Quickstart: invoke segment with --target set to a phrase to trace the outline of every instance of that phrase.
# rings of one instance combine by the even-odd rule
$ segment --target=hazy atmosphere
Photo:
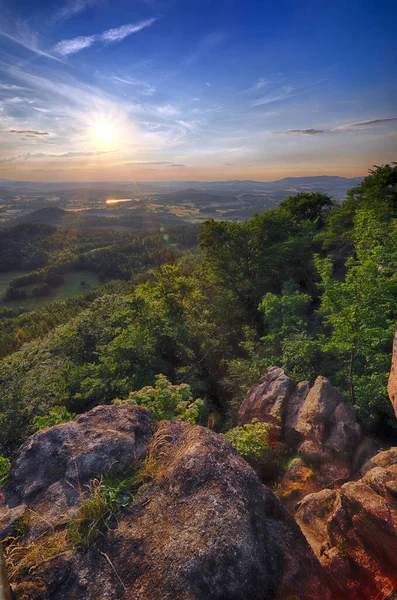
[[[366,0],[316,2],[307,0],[297,3],[290,1],[182,0],[71,0],[62,4],[50,1],[6,0],[1,3],[0,30],[0,177],[24,180],[210,180],[243,179],[270,180],[287,176],[328,174],[352,177],[365,175],[370,165],[390,162],[397,147],[397,78],[395,29],[390,26],[396,15],[395,2],[382,1],[375,14]]]

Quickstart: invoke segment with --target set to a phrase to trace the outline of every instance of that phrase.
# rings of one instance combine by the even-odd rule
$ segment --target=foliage
[[[274,428],[274,424],[261,422],[257,419],[253,419],[252,423],[233,428],[224,434],[225,438],[234,446],[243,457],[247,458],[251,458],[257,461],[262,460],[267,453],[278,447],[278,442],[271,440],[270,434]]]
[[[148,386],[136,392],[131,392],[126,400],[115,400],[114,403],[118,405],[129,404],[143,406],[149,410],[152,418],[155,423],[161,420],[178,420],[193,424],[200,422],[202,418],[205,407],[204,402],[198,398],[194,402],[190,386],[186,384],[172,385],[164,375],[157,375],[154,387]]]
[[[11,467],[11,463],[9,459],[5,457],[1,456],[0,457],[0,485],[2,485],[7,478]]]
[[[322,279],[322,286],[324,291],[320,310],[329,329],[329,335],[322,340],[323,350],[336,356],[340,366],[338,377],[338,382],[347,392],[352,403],[356,405],[361,414],[361,418],[370,426],[374,424],[381,412],[388,412],[389,404],[385,393],[388,373],[390,366],[390,348],[397,316],[396,296],[397,292],[397,279],[396,275],[397,259],[396,226],[392,223],[378,223],[378,217],[372,209],[357,211],[354,222],[353,241],[355,254],[346,261],[347,271],[344,280],[339,280],[334,276],[331,260],[317,258],[316,263]]]
[[[81,494],[81,503],[78,509],[72,516],[68,526],[68,538],[74,547],[83,547],[91,545],[102,532],[106,529],[122,507],[128,506],[132,499],[132,494],[124,481],[118,483],[114,486],[104,484],[103,478],[91,480],[88,486],[88,495]]]
[[[172,243],[166,243],[160,231],[125,232],[93,230],[89,232],[25,225],[0,232],[0,263],[9,283],[9,272],[40,273],[39,285],[55,283],[71,269],[90,269],[101,277],[121,278],[79,298],[54,303],[31,312],[0,310],[0,453],[10,457],[29,434],[35,417],[49,414],[54,407],[63,407],[70,413],[80,413],[133,392],[133,401],[149,406],[155,420],[173,418],[204,422],[197,396],[203,399],[209,412],[218,414],[217,429],[224,431],[235,424],[236,410],[248,388],[260,378],[268,366],[276,363],[297,379],[313,380],[319,374],[328,377],[357,408],[363,426],[383,436],[389,435],[393,418],[386,391],[394,326],[397,321],[397,187],[397,165],[386,165],[376,169],[338,205],[322,194],[298,194],[282,202],[279,208],[268,210],[241,223],[207,221],[201,227],[199,251],[195,247],[198,228],[185,226],[166,229]],[[156,386],[156,374],[163,373],[171,387],[166,393]],[[190,385],[189,398],[181,391]]]
[[[45,428],[49,427],[70,421],[75,417],[75,414],[68,412],[64,406],[55,406],[45,415],[33,417],[32,431],[35,432]]]
[[[241,456],[242,456],[256,468],[264,480],[272,479],[279,474],[286,454],[286,448],[278,441],[279,435],[279,427],[274,423],[265,423],[261,422],[257,419],[253,419],[252,423],[246,424],[242,426],[236,427],[226,432],[224,436],[237,450]]]

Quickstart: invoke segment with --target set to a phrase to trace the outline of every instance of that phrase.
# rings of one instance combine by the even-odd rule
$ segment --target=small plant
[[[66,552],[70,549],[70,545],[67,539],[66,530],[60,530],[53,533],[26,545],[21,544],[18,538],[4,540],[7,544],[4,550],[8,571],[9,579],[11,583],[20,581],[24,574],[37,566],[54,558]]]
[[[334,499],[333,501],[332,499],[325,502],[324,501],[323,508],[324,512],[328,513],[332,511],[334,507]]]
[[[11,467],[11,463],[9,459],[5,457],[1,456],[0,457],[0,485],[2,485],[7,478]]]
[[[28,508],[23,515],[13,523],[13,528],[17,538],[22,538],[30,529],[31,513]]]
[[[278,441],[278,426],[272,423],[265,423],[261,422],[257,419],[253,419],[252,423],[234,428],[225,433],[224,437],[237,449],[240,454],[258,470],[263,479],[271,479],[277,475],[281,469],[286,452],[285,446]]]
[[[148,386],[141,389],[141,390],[130,393],[128,398],[124,400],[117,399],[113,403],[117,405],[137,405],[146,407],[150,411],[153,421],[156,423],[161,420],[175,420],[182,421],[193,424],[203,421],[205,409],[205,403],[200,399],[193,400],[193,398],[190,386],[186,384],[172,385],[165,376],[160,374],[156,376],[155,387]]]
[[[106,485],[102,477],[100,478],[91,480],[88,486],[88,496],[82,496],[81,504],[76,512],[72,515],[69,525],[69,532],[68,537],[74,547],[82,547],[91,545],[98,536],[109,524],[113,518],[121,508],[128,505],[132,499],[132,495],[123,481],[114,486]]]
[[[270,434],[274,428],[274,424],[261,422],[257,419],[253,419],[252,423],[233,428],[223,435],[238,451],[244,458],[260,461],[269,452],[278,448],[279,444],[275,441],[271,441]]]
[[[35,432],[45,428],[60,424],[71,421],[76,415],[68,412],[66,408],[62,406],[55,406],[45,415],[39,416],[34,417],[32,427],[32,432]]]
[[[346,558],[350,555],[349,554],[346,542],[342,537],[338,537],[336,545],[336,547],[341,555],[345,558]]]

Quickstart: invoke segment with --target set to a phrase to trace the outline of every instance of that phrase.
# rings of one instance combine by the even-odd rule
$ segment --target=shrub
[[[48,414],[34,417],[32,427],[32,431],[35,432],[42,429],[63,423],[70,421],[75,417],[75,414],[68,412],[65,407],[61,406],[55,406],[50,410]]]
[[[11,464],[9,459],[2,456],[0,456],[0,485],[2,485],[7,478],[11,467]]]
[[[252,423],[233,428],[223,435],[237,450],[241,456],[242,456],[256,468],[264,479],[272,479],[279,473],[286,451],[285,446],[278,441],[278,426],[271,423],[264,423],[254,418]]]
[[[130,404],[135,405],[144,406],[150,411],[152,419],[156,423],[161,420],[174,420],[183,421],[192,424],[204,421],[205,403],[200,399],[193,400],[193,398],[190,386],[186,384],[172,385],[164,375],[158,374],[156,377],[155,387],[147,386],[138,391],[130,393],[128,398],[124,400],[115,400],[113,404],[120,405],[126,405]]]

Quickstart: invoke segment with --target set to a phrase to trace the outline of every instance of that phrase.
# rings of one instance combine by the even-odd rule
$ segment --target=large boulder
[[[64,548],[56,555],[26,567],[14,584],[18,600],[65,600],[71,598],[82,600],[114,600],[124,598],[130,600],[247,600],[284,600],[289,597],[298,597],[302,600],[332,600],[319,563],[299,528],[268,488],[264,487],[251,467],[223,437],[205,428],[174,422],[162,422],[153,438],[145,464],[147,482],[142,485],[132,503],[120,510],[115,521],[83,552],[73,547]],[[7,484],[7,495],[15,486],[15,496],[26,502],[36,494],[46,494],[42,486],[23,485],[16,473],[22,466],[22,458],[26,474],[37,468],[40,474],[46,469],[41,461],[49,459],[50,452],[41,450],[36,436],[34,453],[23,450],[18,457],[11,480]],[[24,533],[28,543],[41,547],[63,533],[65,526],[65,516],[59,504],[57,525],[54,511],[50,526],[44,534]],[[55,453],[59,438],[59,429],[55,427],[41,434],[49,442],[52,433]],[[61,450],[56,454],[61,466],[57,481],[61,486],[67,473]],[[108,431],[116,431],[116,424],[108,421]],[[56,478],[54,472],[49,478],[50,485],[54,485]],[[146,420],[145,413],[136,413],[139,420]],[[15,562],[19,555],[14,549],[11,558]],[[92,447],[92,462],[97,463]],[[47,512],[42,512],[40,517],[47,519]],[[98,448],[99,456],[103,456],[100,444]],[[150,435],[149,424],[145,432]],[[69,452],[67,444],[63,451]]]
[[[153,426],[147,409],[134,406],[99,406],[67,423],[44,429],[31,436],[21,448],[13,464],[7,481],[0,489],[0,540],[12,531],[13,522],[22,516],[27,508],[45,514],[45,519],[36,519],[36,529],[42,530],[58,520],[60,514],[65,513],[80,502],[81,493],[90,481],[110,471],[121,471],[142,461],[145,456],[153,434]]]
[[[389,397],[393,407],[395,413],[397,418],[397,329],[393,341],[393,348],[391,370],[389,375],[388,386],[388,391]]]
[[[363,475],[360,479],[346,483],[338,490],[324,490],[307,496],[299,503],[296,518],[302,530],[326,571],[333,590],[333,596],[338,599],[355,600],[371,600],[375,598],[393,598],[397,590],[397,448],[393,448],[372,458],[362,469]]]
[[[251,423],[254,418],[262,422],[273,422],[275,417],[283,420],[288,398],[297,385],[292,379],[288,377],[282,369],[278,367],[270,367],[257,385],[250,388],[239,409],[239,423],[244,424]]]
[[[302,435],[302,442],[299,447],[299,451],[306,456],[313,464],[318,465],[328,462],[335,461],[349,468],[352,463],[355,451],[362,438],[361,428],[356,419],[354,408],[346,403],[338,390],[324,377],[318,377],[305,399],[299,412],[296,425],[296,431]]]

